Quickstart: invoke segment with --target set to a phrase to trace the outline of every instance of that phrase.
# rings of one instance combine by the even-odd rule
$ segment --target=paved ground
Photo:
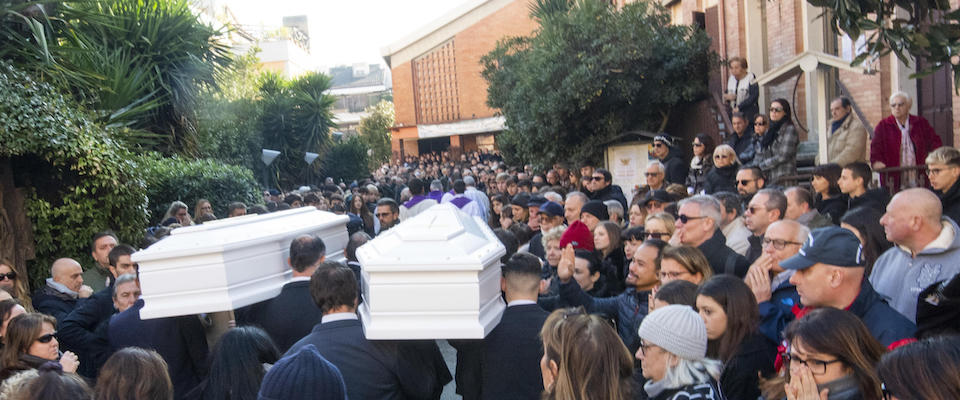
[[[456,358],[456,351],[450,346],[446,340],[437,340],[437,342],[446,362],[452,376],[455,372]],[[440,400],[454,400],[461,399],[461,397],[455,393],[455,385],[454,380],[445,386]]]

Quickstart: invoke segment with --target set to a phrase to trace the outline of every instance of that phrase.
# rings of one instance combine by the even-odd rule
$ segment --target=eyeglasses
[[[645,342],[646,341],[641,341],[639,349],[641,353],[641,354],[646,355],[646,354],[649,350],[650,349],[655,348],[659,348],[660,347],[654,344]]]
[[[688,216],[684,214],[680,214],[677,219],[679,221],[684,224],[688,223],[689,221],[694,220],[706,218],[705,216],[700,216],[696,217]]]
[[[766,124],[766,123],[761,121],[759,122],[755,122],[754,125],[757,126],[765,126]]]
[[[796,355],[789,353],[783,354],[783,358],[786,362],[790,363],[791,367],[795,364],[799,365],[800,364],[806,365],[814,375],[823,375],[826,371],[827,365],[842,361],[840,359],[836,359],[829,361],[825,361],[814,359],[807,359],[805,360]]]
[[[759,213],[758,212],[766,209],[765,207],[759,206],[749,206],[745,211],[750,213],[753,214]]]
[[[776,239],[765,238],[761,241],[763,246],[767,246],[772,244],[776,250],[783,250],[786,245],[802,245],[802,243],[791,241]]]
[[[780,107],[770,107],[770,112],[784,112],[784,109]]]
[[[754,180],[737,180],[737,183],[740,185],[745,186],[752,182],[756,181]]]
[[[374,215],[378,218],[380,218],[392,215],[394,213],[378,213]]]
[[[649,201],[645,206],[644,204],[644,208],[648,209],[657,208],[663,205],[662,204],[662,203],[658,201]]]
[[[0,281],[7,280],[14,280],[18,277],[17,276],[16,272],[11,271],[11,272],[4,274],[0,274]]]
[[[56,336],[57,332],[56,331],[49,334],[47,334],[43,335],[36,339],[37,342],[42,343],[48,343],[52,341]]]
[[[941,173],[945,171],[956,167],[950,166],[952,167],[942,168],[928,168],[927,170],[927,174],[933,176],[939,175]]]
[[[676,272],[666,272],[662,271],[658,274],[661,280],[665,280],[666,278],[670,278],[671,280],[675,280],[684,275],[688,274],[690,273],[686,271]]]
[[[668,233],[645,232],[644,232],[640,234],[641,240],[654,239],[658,240],[662,240],[662,238],[669,235]]]

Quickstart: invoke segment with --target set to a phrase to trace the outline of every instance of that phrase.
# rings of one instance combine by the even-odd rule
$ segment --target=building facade
[[[495,147],[495,134],[504,129],[504,118],[487,105],[487,85],[481,74],[480,58],[495,48],[498,39],[508,36],[529,35],[537,25],[529,16],[529,0],[474,0],[395,43],[383,48],[381,52],[391,71],[394,103],[396,111],[396,124],[392,131],[392,145],[394,158],[442,150],[467,151]]]

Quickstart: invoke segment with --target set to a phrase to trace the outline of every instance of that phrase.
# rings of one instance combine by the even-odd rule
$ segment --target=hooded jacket
[[[627,202],[620,186],[611,184],[606,187],[598,191],[591,193],[589,197],[592,200],[598,200],[602,201],[611,200],[616,200],[623,206],[624,210],[628,210]]]
[[[689,171],[689,166],[681,157],[678,150],[674,148],[670,148],[670,151],[664,159],[660,160],[665,166],[665,175],[664,179],[667,184],[677,184],[684,185]]]
[[[941,220],[942,227],[940,236],[914,257],[911,252],[900,246],[893,246],[882,254],[874,264],[870,277],[870,281],[879,293],[889,302],[891,306],[910,320],[915,322],[918,297],[921,292],[936,282],[949,279],[960,272],[960,227],[951,219],[944,217]]]

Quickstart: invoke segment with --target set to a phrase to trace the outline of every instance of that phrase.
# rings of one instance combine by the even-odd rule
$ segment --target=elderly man
[[[758,302],[761,321],[759,328],[761,332],[772,340],[777,341],[780,334],[786,326],[787,316],[791,314],[793,307],[799,304],[799,296],[794,285],[788,281],[795,271],[789,270],[784,270],[779,263],[797,254],[810,232],[808,228],[795,221],[789,220],[780,220],[769,225],[763,241],[763,253],[750,267],[745,281],[752,291]]]
[[[746,256],[747,260],[752,263],[762,254],[762,241],[767,228],[771,223],[783,219],[787,206],[787,200],[782,192],[772,189],[761,189],[751,200],[745,212],[745,225],[752,234],[748,239],[750,243],[750,248]]]
[[[742,113],[750,119],[759,112],[759,87],[754,74],[748,71],[748,67],[747,60],[742,57],[732,57],[728,61],[730,76],[727,83],[726,92],[722,98],[729,103],[732,111],[735,113]]]
[[[667,185],[664,180],[665,174],[665,167],[660,161],[649,161],[644,173],[646,185],[640,187],[635,191],[632,202],[640,201],[650,196],[651,193],[657,190],[665,190]]]
[[[797,221],[811,229],[833,226],[832,220],[820,214],[817,209],[813,206],[814,200],[813,196],[810,191],[804,188],[795,186],[789,188],[784,191],[787,199],[787,207],[785,215],[785,219]]]
[[[736,184],[738,193],[741,197],[744,208],[748,205],[752,198],[757,192],[765,187],[765,179],[761,170],[756,167],[743,167],[738,170],[736,177]]]
[[[675,221],[676,230],[670,242],[677,241],[682,244],[696,247],[704,254],[715,274],[728,274],[744,278],[750,265],[744,257],[734,251],[726,245],[726,239],[720,229],[723,207],[719,201],[709,195],[696,195],[679,202],[678,216]]]
[[[551,201],[547,201],[540,206],[537,213],[539,221],[539,229],[534,236],[530,239],[528,252],[542,259],[546,259],[546,250],[542,240],[543,234],[558,226],[562,226],[564,221],[563,212],[563,207],[556,203]]]
[[[570,224],[580,219],[581,210],[584,204],[586,204],[589,200],[586,194],[576,191],[567,194],[564,205],[564,214],[567,224]]]
[[[797,310],[795,316],[800,318],[814,308],[829,307],[849,311],[861,319],[874,337],[888,348],[893,348],[913,339],[916,325],[885,303],[865,278],[865,270],[861,256],[862,250],[859,240],[851,231],[837,227],[828,227],[813,231],[805,242],[798,254],[780,263],[782,268],[796,271],[789,281],[796,286],[803,308]]]
[[[856,115],[853,115],[851,101],[846,97],[838,97],[831,102],[830,109],[832,119],[827,147],[827,161],[817,159],[817,164],[835,163],[842,166],[854,162],[867,160],[867,144],[869,140],[867,132]]]
[[[737,194],[730,192],[719,192],[712,195],[723,204],[721,230],[726,238],[726,245],[738,253],[745,256],[750,247],[749,238],[752,234],[744,224],[744,220],[741,209],[740,198]]]
[[[883,226],[888,240],[896,244],[881,255],[875,263],[869,280],[881,295],[888,300],[891,306],[912,321],[916,321],[917,302],[919,293],[933,284],[950,279],[960,271],[960,228],[955,221],[943,216],[939,199],[929,190],[916,188],[903,191],[894,196],[880,222]]]
[[[59,321],[63,321],[66,316],[74,309],[79,299],[90,297],[94,293],[91,287],[83,285],[82,268],[78,262],[69,258],[60,258],[53,262],[50,271],[51,277],[46,279],[46,284],[35,292],[32,298],[33,306],[36,311],[53,316]]]
[[[926,159],[928,177],[934,191],[940,199],[944,215],[949,217],[955,222],[960,222],[960,178],[960,152],[955,148],[946,146],[937,149],[928,155]]]
[[[465,195],[479,204],[483,213],[482,218],[486,220],[491,206],[489,199],[485,193],[477,189],[477,183],[475,178],[471,175],[467,175],[463,177],[466,188]]]
[[[926,119],[920,116],[910,115],[913,100],[904,91],[892,94],[889,100],[892,115],[879,122],[874,131],[874,136],[871,143],[870,160],[874,169],[879,169],[891,167],[904,167],[921,165],[926,158],[927,154],[942,145],[941,139]],[[904,187],[916,187],[919,183],[917,171],[907,171],[900,174],[894,174],[890,177],[893,181],[893,192],[898,192],[902,183]],[[888,174],[881,174],[881,180],[886,182]]]
[[[684,185],[689,171],[689,164],[683,160],[678,151],[673,151],[674,143],[674,138],[667,135],[657,135],[654,140],[653,154],[663,165],[665,170],[665,174],[664,178],[667,184],[674,183]]]

